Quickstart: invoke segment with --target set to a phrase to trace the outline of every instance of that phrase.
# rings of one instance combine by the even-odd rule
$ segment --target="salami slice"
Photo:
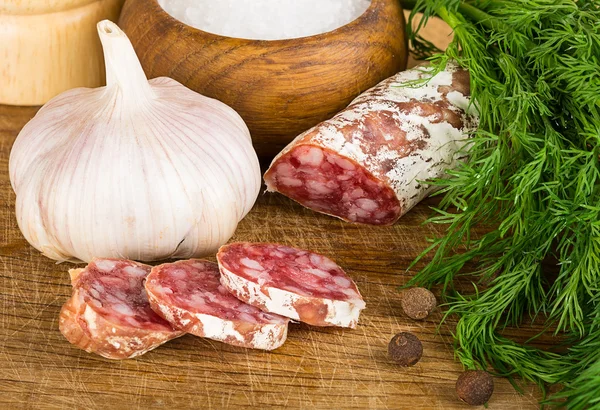
[[[97,345],[89,336],[78,323],[77,316],[80,307],[79,298],[75,290],[72,297],[65,303],[61,309],[59,317],[59,328],[61,332],[69,342],[88,352],[95,352],[99,350]],[[72,272],[80,271],[84,269],[77,269],[69,271]]]
[[[297,137],[275,158],[264,176],[268,191],[277,191],[313,210],[352,222],[379,225],[391,225],[434,189],[421,181],[441,177],[464,156],[463,148],[471,132],[476,128],[478,121],[476,110],[469,104],[470,88],[468,73],[450,62],[445,70],[435,75],[424,86],[412,87],[407,83],[431,76],[429,68],[420,67],[397,74],[359,96],[344,110],[329,120],[321,123]]]
[[[69,342],[88,352],[93,352],[109,359],[125,359],[139,356],[171,339],[181,336],[184,332],[175,329],[151,309],[144,287],[144,281],[152,267],[127,260],[103,259],[95,259],[84,269],[75,269],[70,271],[73,288],[72,296],[62,307],[59,319],[59,329]]]
[[[153,268],[146,282],[146,288],[151,305],[156,312],[176,327],[194,335],[208,338],[241,347],[270,350],[280,347],[286,340],[289,319],[262,311],[235,298],[220,283],[220,276],[217,264],[202,260],[193,259],[165,264]]]
[[[355,284],[338,265],[328,258],[308,251],[277,244],[263,243],[233,243],[221,247],[217,255],[221,274],[221,283],[236,297],[265,311],[275,313],[316,326],[336,326],[356,328],[360,312],[366,306]]]

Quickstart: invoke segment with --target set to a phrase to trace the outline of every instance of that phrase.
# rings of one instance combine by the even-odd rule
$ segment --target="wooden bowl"
[[[105,84],[104,63],[100,42],[96,30],[96,22],[105,19],[117,19],[124,0],[1,0],[0,5],[0,104],[21,105],[40,105],[62,92],[75,87],[97,87]]]
[[[326,119],[342,109],[357,95],[406,67],[407,57],[407,45],[404,33],[404,16],[399,0],[374,0],[364,14],[348,24],[330,32],[302,38],[282,40],[254,40],[225,37],[193,28],[168,15],[155,0],[127,0],[122,11],[119,24],[129,37],[148,77],[168,76],[204,95],[218,99],[234,108],[245,120],[251,132],[256,150],[260,156],[273,156],[298,134]]]

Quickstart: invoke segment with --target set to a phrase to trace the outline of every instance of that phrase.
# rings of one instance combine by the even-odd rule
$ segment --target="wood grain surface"
[[[373,227],[353,225],[307,210],[278,194],[262,194],[254,209],[241,223],[233,240],[274,241],[312,249],[332,257],[354,278],[367,303],[357,329],[316,328],[300,324],[291,324],[288,340],[284,346],[271,353],[243,349],[187,335],[134,360],[112,361],[84,352],[69,344],[59,331],[57,321],[60,308],[70,295],[71,289],[67,272],[71,264],[58,264],[42,256],[25,241],[17,227],[14,211],[14,197],[8,177],[9,150],[19,130],[34,113],[34,108],[0,107],[0,408],[96,409],[181,408],[312,408],[335,409],[467,408],[455,398],[454,383],[462,368],[453,358],[451,332],[454,322],[449,320],[436,332],[441,315],[439,311],[423,322],[411,321],[401,311],[397,287],[405,283],[413,272],[405,272],[410,262],[426,245],[425,238],[442,231],[432,226],[421,226],[432,200],[418,206],[393,227]],[[413,331],[424,343],[423,359],[413,368],[400,368],[387,359],[387,342],[398,331]],[[505,379],[496,378],[496,391],[490,402],[490,409],[535,409],[538,396],[534,387],[525,388],[525,395],[519,395]],[[513,335],[524,339],[531,334],[523,330]]]
[[[169,76],[201,94],[218,99],[234,108],[246,122],[253,136],[253,143],[260,156],[273,156],[297,135],[341,110],[357,95],[407,66],[407,49],[404,35],[404,22],[400,2],[395,0],[375,0],[364,14],[349,24],[330,32],[303,38],[272,41],[250,40],[220,36],[192,28],[169,16],[155,0],[127,0],[118,23],[129,37],[148,77]]]
[[[397,287],[405,283],[413,273],[405,269],[426,245],[426,237],[442,233],[443,227],[422,224],[436,200],[430,199],[419,205],[392,227],[371,227],[354,225],[312,212],[277,194],[262,194],[254,208],[240,226],[233,240],[274,241],[312,249],[332,257],[355,279],[367,303],[357,329],[316,328],[292,323],[286,345],[269,353],[238,348],[188,335],[168,343],[138,359],[116,362],[86,353],[69,344],[58,330],[58,312],[72,291],[67,272],[71,264],[57,264],[41,255],[27,244],[18,229],[14,213],[14,196],[8,178],[8,159],[10,148],[19,130],[35,113],[37,109],[0,106],[0,409],[58,409],[221,408],[424,409],[467,409],[455,396],[454,384],[463,367],[454,360],[451,333],[455,323],[452,317],[437,330],[441,315],[439,310],[425,321],[416,322],[402,315]],[[423,359],[413,368],[400,368],[387,359],[387,343],[399,331],[413,331],[424,343]],[[496,390],[489,404],[489,409],[536,409],[540,393],[532,386],[527,386],[520,396],[505,379],[495,378]],[[428,36],[441,47],[448,41],[449,28],[433,23],[427,30]],[[521,342],[536,333],[540,328],[524,328],[505,332]],[[549,345],[553,341],[542,339],[540,345]]]

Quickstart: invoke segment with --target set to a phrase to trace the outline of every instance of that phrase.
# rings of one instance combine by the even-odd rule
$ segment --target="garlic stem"
[[[139,103],[154,96],[154,95],[132,45],[124,32],[114,23],[108,20],[103,20],[96,25],[103,48],[105,62],[106,72],[107,91],[112,93],[116,86],[121,90],[124,98],[131,99],[136,99]]]

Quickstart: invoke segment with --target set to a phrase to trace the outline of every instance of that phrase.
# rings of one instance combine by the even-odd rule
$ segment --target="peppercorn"
[[[421,359],[423,351],[422,343],[416,336],[411,333],[406,332],[402,332],[395,335],[391,340],[388,346],[388,353],[391,359],[401,366],[413,366]]]
[[[437,307],[437,301],[435,295],[427,289],[420,287],[415,287],[403,291],[401,297],[401,306],[405,314],[409,317],[416,320],[422,320],[429,316],[429,314]]]
[[[461,374],[457,380],[456,385],[456,391],[459,398],[463,401],[471,405],[482,405],[488,402],[494,390],[494,384],[493,379],[487,371],[477,370],[470,370]]]

